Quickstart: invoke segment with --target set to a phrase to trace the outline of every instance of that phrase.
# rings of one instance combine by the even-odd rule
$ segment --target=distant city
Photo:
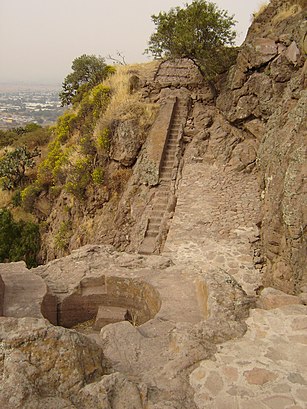
[[[60,105],[59,96],[60,86],[48,85],[11,84],[0,84],[0,129],[8,129],[26,125],[28,123],[36,123],[40,125],[45,126],[55,123],[58,116],[62,114],[64,110]]]

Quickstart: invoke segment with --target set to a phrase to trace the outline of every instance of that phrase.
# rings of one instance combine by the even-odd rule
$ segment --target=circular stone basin
[[[130,321],[135,325],[140,325],[153,318],[161,308],[161,300],[158,291],[151,285],[141,280],[112,276],[101,276],[99,277],[87,277],[82,280],[78,289],[72,294],[66,297],[58,306],[58,325],[68,328],[77,327],[81,324],[87,322],[93,330],[98,331],[104,326],[108,324],[126,320]]]

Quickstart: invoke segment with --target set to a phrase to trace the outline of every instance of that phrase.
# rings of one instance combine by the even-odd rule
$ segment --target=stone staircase
[[[188,112],[188,102],[187,98],[182,98],[176,97],[176,103],[169,127],[168,134],[165,144],[159,170],[159,184],[155,189],[154,197],[151,203],[151,209],[143,241],[139,249],[139,254],[149,254],[158,253],[162,243],[163,239],[166,235],[168,230],[167,223],[169,217],[169,213],[174,209],[176,200],[175,193],[175,185],[177,174],[181,153],[181,149],[180,144],[183,133],[183,128],[185,124]]]
[[[162,250],[170,225],[170,221],[176,205],[176,191],[178,170],[183,151],[183,130],[187,120],[192,90],[203,84],[203,78],[197,66],[190,59],[172,59],[161,62],[154,78],[154,99],[157,100],[157,89],[159,91],[162,114],[157,124],[157,131],[151,139],[150,152],[148,164],[149,174],[152,170],[152,161],[156,170],[154,182],[150,177],[147,181],[153,192],[152,198],[146,209],[147,224],[143,238],[138,250],[139,254],[159,254]],[[154,155],[158,147],[162,155]],[[175,100],[175,106],[170,103]],[[173,109],[172,114],[169,112]]]

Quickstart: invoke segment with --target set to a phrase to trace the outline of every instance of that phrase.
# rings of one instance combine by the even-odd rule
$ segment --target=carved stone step
[[[148,254],[153,254],[156,244],[156,236],[154,237],[147,237],[149,236],[145,237],[140,247],[139,252],[141,254],[150,255]]]

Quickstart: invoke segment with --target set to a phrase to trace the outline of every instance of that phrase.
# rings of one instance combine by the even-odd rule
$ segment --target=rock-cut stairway
[[[175,185],[178,169],[181,153],[181,147],[180,145],[183,133],[183,128],[185,124],[188,112],[188,102],[187,98],[180,98],[176,97],[176,102],[171,120],[169,126],[168,133],[159,170],[159,183],[155,190],[154,198],[151,203],[151,209],[143,241],[139,249],[139,253],[144,254],[151,254],[158,252],[164,238],[167,233],[168,228],[167,226],[170,212],[174,209],[176,201],[175,192]]]

